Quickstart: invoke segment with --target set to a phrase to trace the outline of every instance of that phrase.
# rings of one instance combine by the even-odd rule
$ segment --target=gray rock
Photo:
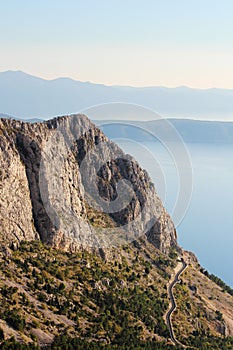
[[[107,138],[84,114],[67,117],[61,117],[45,122],[32,124],[14,120],[0,119],[0,158],[1,162],[0,181],[0,223],[1,227],[0,240],[1,245],[9,244],[25,240],[29,241],[38,239],[57,248],[74,252],[80,249],[98,249],[105,259],[113,246],[126,243],[143,236],[163,252],[168,254],[171,247],[177,247],[177,240],[176,233],[172,220],[165,210],[146,171],[140,168],[139,164],[129,155],[125,155],[121,149]],[[103,212],[109,217],[114,224],[113,228],[93,227],[88,220],[87,206],[92,207],[99,216]]]

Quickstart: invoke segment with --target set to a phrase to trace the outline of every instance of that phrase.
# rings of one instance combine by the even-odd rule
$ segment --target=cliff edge
[[[1,163],[0,180],[0,190],[1,202],[0,206],[1,246],[9,245],[22,241],[42,240],[43,242],[64,250],[74,252],[81,248],[100,249],[134,240],[142,236],[167,255],[171,248],[177,248],[176,232],[171,219],[164,208],[148,175],[131,156],[125,154],[116,144],[112,142],[84,115],[74,115],[61,117],[41,123],[30,123],[9,119],[0,119],[0,159]]]

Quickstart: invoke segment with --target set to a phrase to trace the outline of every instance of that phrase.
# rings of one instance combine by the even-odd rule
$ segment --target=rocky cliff
[[[1,228],[0,237],[1,246],[24,240],[28,241],[38,239],[59,248],[69,251],[77,251],[80,247],[101,250],[145,236],[148,240],[167,255],[172,247],[177,247],[175,228],[156,193],[155,189],[148,175],[131,156],[125,155],[121,149],[111,141],[83,114],[74,116],[60,117],[46,122],[33,124],[7,119],[0,119],[0,159],[1,163],[0,178],[0,224]]]
[[[175,274],[179,269],[181,255],[188,266],[181,276],[181,282],[172,288],[177,307],[172,317],[172,325],[176,339],[190,349],[232,349],[233,319],[232,315],[233,301],[233,291],[215,276],[202,269],[192,253],[182,251],[177,245],[175,228],[163,206],[148,175],[131,156],[127,155],[82,114],[68,117],[61,117],[42,123],[31,124],[9,119],[0,119],[0,159],[1,163],[0,180],[0,268],[1,272],[0,289],[0,345],[5,349],[21,348],[34,349],[51,345],[55,350],[68,345],[75,349],[99,348],[114,349],[132,348],[149,349],[180,349],[180,346],[171,345],[169,330],[165,323],[170,301],[168,291],[174,282]],[[16,344],[12,336],[21,344]],[[131,245],[124,244],[133,241]]]

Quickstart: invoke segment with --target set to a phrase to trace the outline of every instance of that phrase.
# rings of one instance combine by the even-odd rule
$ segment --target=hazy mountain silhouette
[[[175,134],[169,134],[169,130],[166,119],[159,119],[161,120],[145,121],[121,121],[117,122],[113,120],[105,121],[96,120],[95,122],[110,139],[117,139],[119,138],[133,140],[140,142],[149,141],[157,141],[157,135],[163,135],[163,140],[175,142],[177,139]],[[233,122],[203,121],[195,120],[173,119],[167,119],[173,127],[174,126],[178,133],[185,142],[190,143],[211,143],[218,144],[220,143],[233,144]]]
[[[142,88],[119,86],[108,86],[86,82],[75,81],[69,78],[60,78],[52,80],[47,80],[29,75],[20,71],[8,71],[0,73],[0,112],[4,114],[15,115],[24,118],[38,118],[47,119],[52,116],[63,115],[80,112],[91,106],[104,103],[115,102],[133,103],[141,105],[156,111],[160,114],[167,117],[210,119],[229,120],[233,115],[233,90],[215,89],[193,89],[186,87],[169,88],[163,87],[148,87]]]

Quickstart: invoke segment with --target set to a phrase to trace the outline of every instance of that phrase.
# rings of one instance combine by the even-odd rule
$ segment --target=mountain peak
[[[2,151],[0,148],[1,172],[3,178],[8,178],[4,192],[9,194],[5,199],[1,215],[4,219],[1,236],[9,245],[12,241],[32,240],[39,236],[42,241],[51,245],[73,251],[77,250],[80,246],[93,249],[102,246],[116,245],[116,232],[121,230],[119,245],[123,239],[122,232],[126,232],[126,241],[143,235],[165,254],[169,254],[170,249],[175,246],[178,250],[175,229],[170,217],[165,210],[148,175],[133,158],[124,154],[118,146],[114,144],[84,115],[73,115],[55,118],[46,122],[33,124],[9,119],[0,119],[0,126]],[[111,208],[111,202],[115,201],[118,190],[117,182],[125,180],[132,182],[134,193],[129,192],[130,200],[119,195],[118,200],[118,209]],[[101,238],[90,224],[88,217],[90,210],[103,222],[103,216],[110,224],[110,229],[103,231]],[[93,169],[96,165],[89,157],[90,152],[95,154],[96,161],[101,163],[106,159],[107,166],[101,168],[97,175]],[[92,210],[87,200],[93,192],[101,194],[101,199],[95,197],[91,200],[104,204],[103,208],[99,205]],[[15,216],[18,224],[14,225],[11,221],[11,212],[6,211],[10,203],[14,203]],[[58,166],[61,177],[59,181],[54,171]],[[141,209],[142,220],[136,219]],[[22,200],[25,204],[25,213],[21,206]],[[93,183],[94,189],[89,187],[89,183]],[[11,145],[5,152],[5,148],[7,144]],[[87,161],[87,167],[80,166]],[[130,190],[124,187],[125,194]],[[51,203],[47,198],[54,198]],[[101,212],[110,213],[105,215]]]
[[[36,77],[25,72],[20,70],[8,70],[6,71],[0,72],[1,75],[16,77],[31,77],[36,78]]]

